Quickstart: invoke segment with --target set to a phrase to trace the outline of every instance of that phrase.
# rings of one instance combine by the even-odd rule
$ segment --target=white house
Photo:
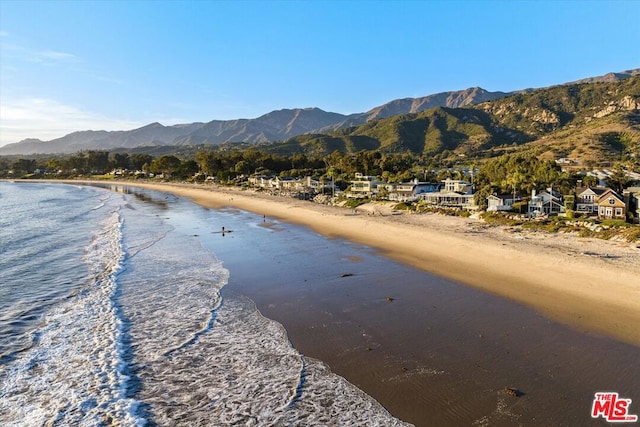
[[[585,188],[576,188],[576,212],[582,213],[590,215],[594,215],[598,213],[598,201],[600,197],[608,188],[602,187],[587,187]]]
[[[444,184],[444,188],[437,192],[430,192],[421,194],[420,198],[428,204],[445,207],[451,207],[467,209],[475,209],[476,207],[471,183],[461,180],[445,179],[447,180],[442,181]]]
[[[491,195],[487,197],[488,206],[486,211],[508,211],[512,210],[513,204],[522,200],[519,195],[507,194],[503,194],[501,195]]]
[[[355,180],[351,181],[350,191],[347,194],[348,197],[361,198],[365,198],[373,196],[378,193],[378,186],[384,185],[384,183],[377,181],[375,176],[370,176],[364,175],[360,173],[355,173]]]
[[[249,182],[254,186],[266,189],[287,192],[308,192],[313,193],[324,186],[318,179],[309,176],[302,178],[281,178],[279,177],[271,178],[263,176],[254,176],[249,178]],[[330,188],[330,185],[325,186]]]
[[[393,201],[410,202],[419,200],[421,194],[439,191],[442,187],[442,185],[438,183],[420,182],[417,179],[410,182],[394,184],[387,184],[384,186],[388,192],[388,199]]]
[[[270,182],[271,178],[261,175],[256,175],[248,178],[248,181],[251,185],[262,188],[268,188],[271,186]]]
[[[549,188],[536,195],[536,190],[532,190],[531,198],[528,204],[528,214],[533,215],[543,214],[550,215],[564,213],[565,211],[561,194]]]

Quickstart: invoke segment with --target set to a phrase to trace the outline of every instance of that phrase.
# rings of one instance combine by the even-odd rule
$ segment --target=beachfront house
[[[555,215],[565,212],[562,195],[558,192],[550,188],[538,194],[537,195],[536,190],[532,190],[531,198],[528,203],[528,215]]]
[[[598,219],[615,219],[626,220],[626,205],[622,197],[614,191],[608,188],[599,198],[597,203],[598,209]]]
[[[519,195],[509,194],[502,194],[498,195],[491,195],[487,197],[487,211],[511,211],[514,203],[522,201],[522,199]]]
[[[419,200],[421,194],[435,192],[439,191],[442,187],[441,183],[420,182],[416,179],[410,182],[393,184],[385,184],[388,194],[388,199],[393,201],[404,202],[413,202]]]
[[[602,187],[588,187],[584,188],[578,187],[576,190],[576,212],[588,215],[597,215],[598,211],[598,201],[600,197],[608,188]]]
[[[349,198],[368,198],[374,196],[378,193],[378,186],[383,186],[384,183],[377,181],[375,176],[370,176],[364,175],[360,173],[356,173],[355,178],[351,183],[350,187],[346,194]]]
[[[420,194],[420,199],[430,205],[442,207],[447,207],[465,209],[476,209],[477,205],[475,204],[472,184],[463,180],[447,179],[443,181],[443,188],[436,192],[429,192]]]
[[[267,188],[270,186],[270,182],[271,178],[263,175],[255,175],[248,178],[248,181],[252,186],[262,188]]]
[[[319,180],[316,179],[309,176],[302,178],[282,178],[276,177],[274,180],[275,182],[274,187],[282,191],[294,192],[299,191],[315,192],[319,187]]]
[[[640,224],[640,187],[629,187],[623,191],[623,196],[627,209],[627,220],[633,224]]]
[[[249,183],[256,187],[262,188],[268,190],[284,193],[304,193],[315,194],[320,189],[326,186],[317,179],[309,176],[302,178],[291,178],[269,177],[259,175],[248,178]]]

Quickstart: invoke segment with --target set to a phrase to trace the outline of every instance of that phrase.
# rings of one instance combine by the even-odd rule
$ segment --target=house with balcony
[[[588,215],[598,215],[598,201],[600,197],[608,188],[602,187],[578,187],[576,190],[576,212]]]
[[[442,181],[443,186],[438,192],[428,192],[420,194],[420,199],[425,201],[427,204],[440,207],[445,207],[465,209],[476,209],[477,205],[475,204],[472,183],[462,180],[445,179],[447,180]]]
[[[536,190],[532,190],[531,198],[528,203],[528,215],[557,215],[565,212],[562,194],[549,188],[548,189],[537,194]]]
[[[417,179],[410,182],[393,184],[385,184],[384,186],[388,193],[388,199],[393,201],[406,202],[413,202],[419,200],[422,194],[440,191],[443,185],[439,183],[419,182]]]
[[[248,179],[249,183],[256,187],[286,193],[298,193],[302,192],[314,194],[320,189],[324,187],[331,188],[331,186],[327,185],[316,178],[308,176],[301,178],[291,178],[269,177],[263,176],[253,176]]]
[[[374,196],[378,193],[378,186],[384,185],[384,183],[377,181],[375,176],[370,176],[364,175],[360,173],[355,173],[355,179],[351,183],[349,190],[347,193],[347,197],[356,198],[368,198]]]

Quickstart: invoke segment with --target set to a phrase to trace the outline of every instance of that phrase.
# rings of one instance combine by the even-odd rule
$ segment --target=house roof
[[[577,188],[576,189],[576,196],[580,196],[585,193],[592,193],[597,196],[599,196],[609,189],[605,187],[579,187]]]
[[[600,196],[599,198],[600,202],[604,201],[604,200],[613,196],[615,198],[621,203],[624,203],[623,198],[613,190],[611,189],[607,189],[607,191],[603,192]]]
[[[562,194],[554,190],[551,192],[547,191],[549,190],[545,190],[532,196],[531,199],[541,199],[547,198],[543,196],[548,196],[549,199],[556,200],[561,200],[562,198]]]
[[[494,194],[489,196],[488,197],[488,198],[495,197],[493,198],[498,198],[502,200],[514,200],[521,199],[521,196],[518,194],[515,195],[515,198],[513,194]]]
[[[636,195],[640,195],[640,187],[634,186],[636,187],[629,187],[624,190],[625,193],[631,193]]]

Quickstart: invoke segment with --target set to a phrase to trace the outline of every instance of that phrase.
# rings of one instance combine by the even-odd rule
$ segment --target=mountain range
[[[361,125],[323,133],[301,135],[279,142],[261,145],[261,150],[279,154],[302,153],[315,156],[325,156],[336,150],[345,153],[353,153],[363,150],[374,150],[384,153],[412,153],[430,158],[438,156],[442,159],[487,158],[510,152],[525,150],[550,159],[565,157],[578,160],[583,164],[590,162],[597,164],[627,157],[640,159],[640,75],[625,79],[608,82],[562,85],[518,93],[509,96],[459,108],[437,107],[416,113],[403,114],[368,122]]]
[[[444,107],[430,114],[435,124],[435,115],[445,113],[463,122],[465,114],[455,113],[450,110],[473,105],[486,105],[480,109],[486,114],[500,114],[500,109],[487,106],[490,102],[522,94],[530,94],[541,90],[527,89],[515,92],[490,92],[478,87],[441,93],[418,98],[396,99],[363,113],[346,115],[324,111],[318,108],[283,109],[271,112],[254,119],[220,120],[165,126],[156,122],[137,129],[126,131],[79,131],[48,141],[29,139],[0,147],[0,154],[72,153],[84,150],[101,150],[128,149],[144,147],[214,145],[230,142],[261,143],[286,140],[303,135],[334,135],[330,138],[345,136],[349,129],[372,124],[372,130],[381,119],[428,111],[438,107]],[[563,85],[621,81],[640,75],[640,68],[581,80]],[[471,127],[480,123],[489,126],[487,119],[478,109],[465,115],[472,117],[473,122],[466,125]],[[504,135],[508,139],[530,140],[531,136],[514,128]],[[368,131],[358,130],[351,137],[361,136],[361,142],[373,137],[366,135]],[[447,145],[440,141],[431,144],[442,149]],[[460,137],[470,141],[467,134],[458,132]],[[300,139],[307,141],[312,137],[307,136]],[[437,139],[432,132],[430,138]],[[544,122],[547,118],[535,122]],[[549,120],[556,120],[550,116]],[[485,135],[484,139],[491,138]],[[400,141],[395,145],[404,143]]]

